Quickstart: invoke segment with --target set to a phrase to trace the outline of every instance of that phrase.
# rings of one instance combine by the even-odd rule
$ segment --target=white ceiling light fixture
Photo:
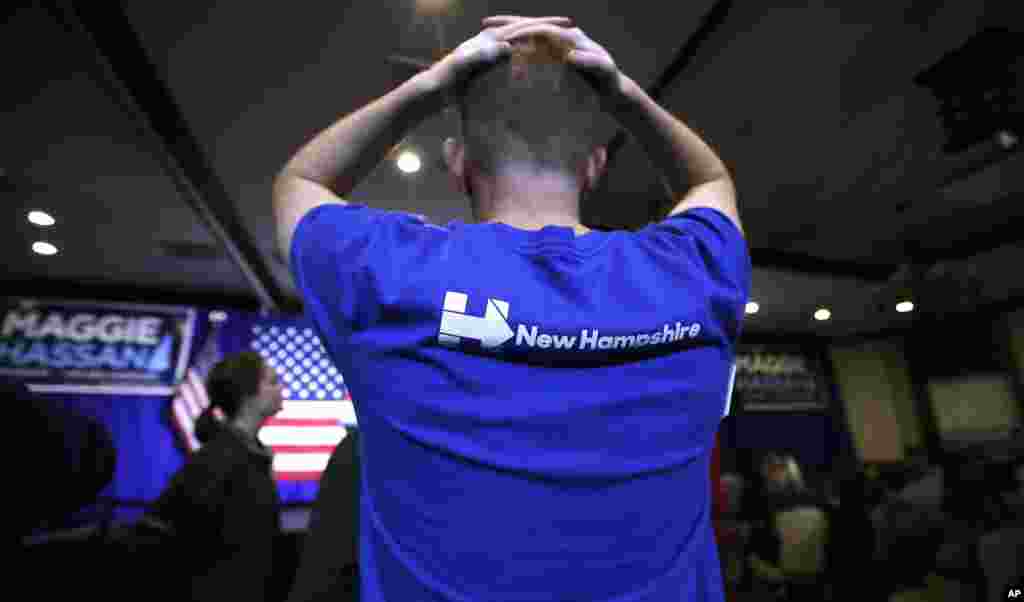
[[[28,213],[28,221],[33,224],[38,226],[45,227],[51,226],[55,224],[55,219],[49,214],[45,212],[37,210],[34,210]]]
[[[831,312],[826,308],[819,308],[814,314],[814,318],[818,321],[828,321],[831,317]]]
[[[438,16],[450,12],[455,4],[454,0],[415,0],[416,11],[421,15],[430,16]]]
[[[41,241],[36,241],[32,246],[33,251],[38,254],[48,256],[57,254],[58,250],[56,246],[50,243]]]
[[[915,306],[912,301],[906,300],[897,304],[896,307],[897,312],[902,313],[907,313],[913,311]]]
[[[422,162],[419,156],[415,153],[411,151],[404,151],[397,157],[396,164],[398,169],[405,173],[409,174],[418,172],[422,166]]]
[[[228,317],[226,312],[219,310],[214,310],[209,313],[209,319],[211,322],[218,323],[226,321]]]
[[[746,303],[745,312],[747,315],[757,314],[760,308],[759,304],[753,301]]]
[[[997,133],[996,137],[998,142],[1005,150],[1009,150],[1013,148],[1018,144],[1019,140],[1018,136],[1011,131],[1007,130],[1002,130]]]

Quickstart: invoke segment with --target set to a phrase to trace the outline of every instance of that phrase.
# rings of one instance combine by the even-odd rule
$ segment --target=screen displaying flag
[[[346,437],[347,429],[356,427],[354,408],[341,374],[328,358],[326,351],[312,329],[308,327],[265,325],[252,325],[250,347],[265,358],[268,364],[276,370],[284,386],[283,410],[267,420],[259,434],[260,440],[274,451],[274,470],[276,478],[287,480],[314,480],[319,478],[335,447]]]
[[[330,361],[324,348],[311,328],[273,325],[272,320],[263,325],[253,325],[248,335],[248,347],[261,355],[270,366],[276,370],[283,385],[283,410],[265,422],[258,435],[261,442],[272,450],[274,476],[279,480],[318,480],[335,448],[356,424],[354,409],[342,376]],[[195,451],[200,445],[194,434],[194,422],[209,403],[204,384],[206,375],[220,357],[216,330],[211,332],[179,387],[172,403],[173,422],[188,451]]]

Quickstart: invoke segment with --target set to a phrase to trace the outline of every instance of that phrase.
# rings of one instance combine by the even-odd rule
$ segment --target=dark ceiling
[[[276,3],[49,2],[6,4],[0,41],[8,61],[0,117],[6,143],[0,149],[0,188],[11,231],[0,242],[8,262],[3,278],[6,295],[132,297],[141,301],[294,310],[300,306],[290,275],[274,254],[269,190],[274,174],[303,142],[338,118],[386,92],[413,71],[388,57],[430,58],[473,34],[486,14],[567,14],[612,52],[621,68],[710,141],[734,173],[755,266],[753,296],[762,310],[747,319],[748,331],[842,335],[908,327],[916,319],[1023,304],[1024,156],[1012,139],[1024,133],[1020,30],[1008,2],[762,3],[702,0],[642,10],[634,3],[454,1],[442,15],[423,15],[414,1],[305,3],[300,10]],[[410,177],[386,161],[351,195],[354,202],[421,213],[437,223],[470,218],[467,202],[454,191],[438,161],[441,141],[453,131],[450,116],[440,115],[410,134],[404,145],[423,154],[425,168]],[[609,123],[602,123],[614,152],[608,175],[585,209],[585,221],[599,228],[635,228],[655,217],[666,199],[643,153]],[[953,152],[937,86],[962,97],[950,112],[977,139]],[[59,221],[44,232],[24,219],[30,209],[45,209]],[[993,85],[1005,94],[973,106],[962,99]],[[35,240],[54,242],[61,253],[46,258],[30,251]],[[912,295],[919,311],[899,315],[894,304],[903,295]],[[811,317],[817,307],[830,307],[833,319],[820,324]]]

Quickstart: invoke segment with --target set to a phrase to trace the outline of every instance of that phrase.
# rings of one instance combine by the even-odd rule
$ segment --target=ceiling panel
[[[966,275],[977,283],[978,294],[982,302],[993,302],[1008,299],[1024,300],[1024,279],[1021,268],[1024,264],[1024,243],[1005,245],[972,258],[970,261],[957,262],[953,268]]]
[[[756,269],[753,273],[751,299],[760,305],[759,313],[746,317],[744,330],[753,333],[796,333],[826,336],[844,336],[860,332],[875,332],[887,329],[910,326],[913,314],[901,314],[895,311],[895,301],[889,302],[884,285],[868,283],[854,279],[818,277],[778,270]],[[814,318],[815,311],[824,308],[832,312],[829,321],[819,321]]]
[[[62,53],[34,53],[30,68],[15,69],[5,77],[4,111],[0,112],[0,125],[9,143],[0,150],[4,175],[0,182],[8,226],[7,235],[0,237],[0,250],[9,260],[4,279],[28,280],[33,277],[73,282],[98,280],[136,285],[157,284],[185,289],[210,288],[233,294],[248,293],[248,288],[230,261],[182,262],[161,255],[157,242],[166,241],[212,245],[214,241],[182,202],[172,180],[165,174],[156,155],[106,88],[99,86],[93,76],[92,50],[74,43],[42,10],[25,8],[6,22],[0,39],[0,50],[7,56],[16,56],[27,48],[43,47],[62,48]],[[56,225],[43,231],[25,221],[31,209],[44,209],[57,219]],[[31,252],[31,243],[37,240],[51,241],[61,250],[57,256],[41,257]]]
[[[799,251],[819,257],[893,264],[903,259],[876,246],[874,242],[897,239],[902,226],[895,208],[930,202],[942,177],[958,160],[941,158],[939,150],[944,140],[934,98],[913,83],[913,77],[974,34],[987,20],[986,3],[925,3],[906,0],[889,3],[842,3],[769,9],[753,4],[738,4],[717,34],[732,43],[705,57],[700,70],[681,78],[663,102],[690,122],[715,145],[736,176],[747,226],[761,246]]]

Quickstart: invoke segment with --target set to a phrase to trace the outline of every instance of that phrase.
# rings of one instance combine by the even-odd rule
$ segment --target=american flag
[[[273,470],[276,479],[295,481],[318,480],[335,448],[356,424],[354,409],[342,376],[329,359],[321,343],[311,328],[268,324],[254,325],[248,334],[248,347],[262,356],[277,372],[284,385],[282,411],[267,420],[258,435],[262,443],[271,449],[274,455]],[[172,414],[176,428],[188,451],[195,451],[200,445],[194,435],[194,424],[200,413],[209,403],[204,384],[205,376],[220,357],[217,341],[217,331],[213,330],[179,387],[172,403]]]
[[[336,446],[346,437],[347,429],[356,427],[354,408],[342,375],[332,363],[319,339],[310,327],[267,325],[252,325],[250,347],[262,356],[277,372],[284,385],[284,402],[282,411],[267,420],[259,434],[260,440],[274,451],[274,475],[281,480],[314,480],[319,478]]]
[[[171,405],[172,423],[186,451],[191,454],[201,446],[194,433],[196,421],[201,413],[209,404],[205,383],[206,376],[220,358],[217,327],[215,323],[207,336],[206,340],[176,390]]]

